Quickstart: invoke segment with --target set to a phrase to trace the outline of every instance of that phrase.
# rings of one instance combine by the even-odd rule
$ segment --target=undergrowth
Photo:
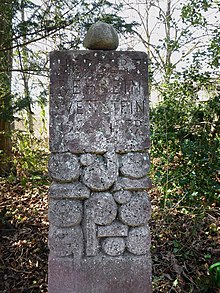
[[[171,207],[180,205],[198,207],[204,204],[216,206],[220,204],[220,194],[219,196],[220,184],[219,178],[220,172],[219,166],[220,148],[220,102],[219,95],[216,95],[204,102],[200,102],[195,94],[191,85],[186,83],[182,84],[174,82],[165,88],[163,94],[165,99],[156,107],[151,110],[151,139],[152,143],[151,154],[152,162],[151,175],[154,182],[162,194],[161,203],[164,207]]]

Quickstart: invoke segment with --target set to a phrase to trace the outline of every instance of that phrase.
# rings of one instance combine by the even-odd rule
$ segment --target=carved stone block
[[[52,52],[50,58],[51,62],[50,115],[50,148],[52,152],[65,152],[69,151],[73,153],[91,153],[104,154],[108,149],[109,145],[114,146],[115,150],[119,153],[148,150],[150,145],[149,140],[149,115],[148,104],[147,65],[147,55],[141,52],[93,51],[63,51],[59,52]]]
[[[113,237],[111,238],[107,238],[102,242],[102,246],[103,250],[107,255],[113,256],[117,256],[122,255],[125,249],[125,242],[123,238],[119,237]]]
[[[97,228],[96,224],[94,220],[95,216],[95,209],[91,207],[90,202],[87,200],[84,204],[84,214],[83,229],[85,240],[85,252],[86,256],[90,257],[91,256],[96,256],[98,252],[99,245],[99,241],[97,237]]]
[[[68,200],[64,199],[62,200],[51,200],[49,204],[49,209],[48,216],[49,222],[56,226],[61,227],[69,227],[73,226],[78,225],[81,223],[83,210],[82,207],[82,202],[75,200]]]
[[[90,192],[89,188],[88,188],[80,182],[76,182],[64,184],[54,183],[50,186],[49,191],[49,197],[52,198],[57,199],[61,198],[74,199],[81,199],[81,200],[89,198],[90,194]]]
[[[112,225],[102,226],[98,226],[98,230],[97,235],[99,237],[112,237],[127,236],[128,234],[128,226],[121,223],[121,222],[116,221],[111,224]]]
[[[134,191],[143,191],[147,189],[150,189],[152,185],[151,184],[151,180],[147,177],[142,178],[138,179],[132,179],[125,177],[118,177],[118,178],[114,186],[113,191],[127,190]]]
[[[128,203],[130,201],[132,194],[132,192],[127,190],[123,190],[115,192],[114,193],[114,198],[117,203],[122,204]]]
[[[142,226],[144,227],[139,227],[131,228],[128,234],[128,236],[126,242],[126,247],[128,250],[130,252],[136,255],[138,255],[147,254],[150,248],[150,242],[151,240],[149,228],[148,226]]]
[[[151,262],[149,254],[146,255],[116,256],[103,255],[99,257],[92,257],[84,258],[78,266],[73,258],[60,258],[53,255],[49,255],[49,273],[48,271],[49,286],[51,293],[59,293],[63,292],[68,293],[150,293],[152,284],[151,275]]]
[[[123,175],[129,177],[133,179],[141,178],[146,176],[148,171],[149,171],[150,164],[148,155],[145,153],[129,153],[127,154],[122,156],[121,159],[121,165],[120,170],[122,174]]]
[[[80,167],[78,159],[76,156],[70,153],[64,153],[60,154],[59,153],[55,154],[51,154],[49,161],[48,168],[49,174],[52,179],[59,182],[70,182],[78,179],[80,175]]]
[[[129,202],[120,206],[119,209],[119,217],[122,222],[130,226],[138,226],[142,225],[146,223],[150,216],[151,206],[148,198],[145,194],[137,196],[133,196]]]

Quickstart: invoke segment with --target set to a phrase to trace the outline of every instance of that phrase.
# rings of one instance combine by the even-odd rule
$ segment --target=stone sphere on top
[[[90,27],[85,37],[83,44],[87,49],[94,50],[116,50],[119,44],[119,41],[117,33],[115,29],[109,24],[102,22],[97,22]]]

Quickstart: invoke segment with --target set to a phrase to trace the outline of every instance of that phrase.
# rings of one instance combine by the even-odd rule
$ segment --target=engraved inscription
[[[86,98],[88,98],[90,94],[91,95],[99,95],[104,93],[107,94],[120,95],[124,94],[128,96],[133,95],[140,95],[141,93],[141,81],[137,80],[119,79],[120,80],[105,77],[105,75],[101,75],[99,74],[96,78],[92,80],[92,85],[91,83],[91,79],[85,80],[83,84],[81,82],[81,77],[83,80],[83,76],[78,76],[78,77],[74,74],[73,73],[72,78],[72,79],[70,83],[72,86],[72,96],[81,95]],[[60,83],[64,83],[64,78],[63,80],[59,79]]]
[[[135,101],[123,100],[118,102],[114,102],[114,107],[116,115],[118,113],[122,115],[127,115],[138,114],[143,115],[147,114],[147,102],[145,99],[141,101]]]
[[[116,102],[112,102],[111,104],[113,105],[114,109],[114,115],[127,115],[138,114],[143,115],[147,114],[147,102],[145,99],[141,101],[134,101],[124,100]],[[100,102],[96,100],[87,100],[83,99],[85,100],[72,100],[70,109],[76,109],[76,114],[81,114],[86,113],[87,110],[93,110],[97,109],[98,105]]]
[[[60,73],[60,77],[56,76],[54,82],[60,79],[59,86],[52,93],[52,102],[51,113],[56,113],[57,109],[62,109],[62,116],[66,118],[63,122],[58,115],[52,115],[51,124],[51,133],[56,133],[56,137],[57,141],[54,140],[51,146],[51,150],[55,151],[59,150],[80,153],[92,152],[93,153],[102,153],[106,152],[109,146],[115,146],[116,152],[139,151],[143,150],[143,147],[148,150],[149,144],[146,140],[148,136],[148,123],[147,77],[144,70],[145,54],[140,54],[141,58],[134,58],[134,54],[121,52],[113,52],[110,59],[106,52],[97,52],[91,59],[91,52],[83,52],[83,54],[74,51],[64,60],[55,60],[54,68]],[[62,137],[63,144],[58,141]],[[54,78],[52,74],[52,83]],[[137,133],[139,137],[136,138]]]
[[[73,79],[73,94],[80,94],[81,93],[80,88],[80,80],[78,79]]]

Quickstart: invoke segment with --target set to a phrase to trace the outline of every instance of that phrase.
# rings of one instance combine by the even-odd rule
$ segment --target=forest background
[[[99,20],[112,24],[119,33],[121,42],[119,50],[143,50],[149,55],[149,77],[150,99],[157,97],[157,103],[151,103],[151,169],[150,173],[153,183],[153,188],[150,192],[153,212],[151,221],[153,274],[153,292],[219,292],[220,282],[220,246],[219,147],[220,82],[219,74],[220,36],[219,32],[220,0],[160,0],[142,1],[122,0],[115,1],[97,0],[61,0],[38,1],[24,0],[0,0],[0,187],[0,239],[2,243],[0,250],[0,292],[47,292],[47,232],[48,228],[47,213],[47,192],[50,181],[47,172],[48,151],[47,112],[49,80],[49,51],[55,50],[82,49],[82,40],[90,25]],[[18,122],[22,122],[22,129],[17,128]]]

